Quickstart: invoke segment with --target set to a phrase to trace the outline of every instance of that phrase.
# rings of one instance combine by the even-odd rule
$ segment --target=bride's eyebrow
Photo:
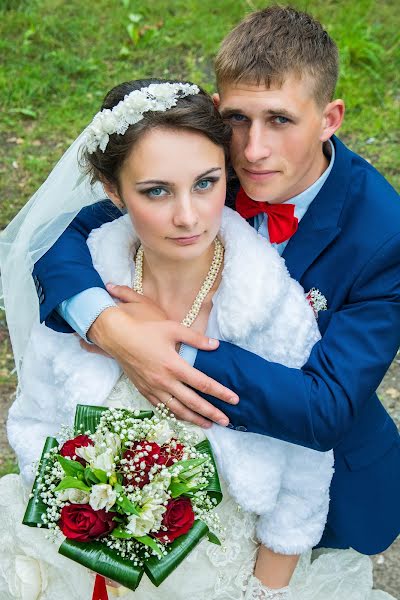
[[[168,186],[173,185],[172,183],[164,180],[152,179],[149,180],[139,181],[136,182],[136,185],[150,185],[148,184],[157,185],[161,185]],[[196,181],[214,172],[223,170],[220,168],[222,167],[214,167],[209,169],[195,177]]]
[[[196,181],[214,172],[223,170],[220,168],[222,167],[214,167],[209,169],[203,173],[199,175],[195,178]]]

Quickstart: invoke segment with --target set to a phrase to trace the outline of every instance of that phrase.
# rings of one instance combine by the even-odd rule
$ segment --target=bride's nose
[[[174,209],[173,222],[176,227],[184,227],[187,229],[192,229],[196,225],[198,220],[198,216],[192,197],[190,193],[185,193],[176,198]]]

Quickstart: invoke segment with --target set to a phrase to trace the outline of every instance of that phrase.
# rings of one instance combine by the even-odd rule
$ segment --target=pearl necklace
[[[206,277],[188,313],[181,322],[181,324],[187,327],[191,327],[198,315],[205,299],[215,282],[222,264],[224,255],[224,248],[221,242],[218,238],[215,238],[214,243],[214,252],[213,259]],[[143,296],[143,256],[144,254],[142,245],[140,245],[135,258],[135,273],[133,286],[133,290]]]

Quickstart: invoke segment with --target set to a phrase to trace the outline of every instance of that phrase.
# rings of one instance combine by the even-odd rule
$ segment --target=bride
[[[208,335],[236,343],[273,361],[300,369],[319,336],[314,316],[301,288],[288,274],[281,258],[240,216],[224,206],[229,132],[207,95],[191,84],[140,81],[119,85],[108,93],[101,111],[65,156],[77,164],[77,149],[82,145],[87,180],[101,182],[112,201],[127,214],[93,232],[88,242],[93,261],[103,281],[132,286],[162,307],[160,314]],[[238,433],[215,425],[207,433],[214,450],[222,479],[224,498],[217,510],[226,529],[222,547],[203,541],[157,590],[145,579],[134,593],[116,587],[110,590],[129,597],[205,600],[283,598],[326,600],[368,600],[391,597],[372,589],[370,560],[352,551],[321,551],[312,563],[309,552],[321,537],[327,515],[333,453],[322,453],[255,434]],[[80,566],[60,556],[43,531],[28,529],[20,524],[27,496],[23,482],[32,482],[31,462],[38,458],[46,435],[56,435],[62,425],[71,425],[76,403],[148,408],[148,403],[131,384],[112,358],[84,352],[76,337],[57,333],[35,323],[24,355],[17,397],[8,417],[8,435],[19,460],[21,476],[5,476],[0,482],[0,505],[4,516],[0,527],[3,543],[0,551],[1,599],[89,598],[94,578]],[[79,180],[77,176],[68,183],[75,194]],[[55,171],[65,170],[63,159]],[[206,435],[197,427],[199,441]],[[273,564],[281,574],[270,573]],[[262,542],[256,559],[258,539]],[[291,579],[299,554],[301,558]]]

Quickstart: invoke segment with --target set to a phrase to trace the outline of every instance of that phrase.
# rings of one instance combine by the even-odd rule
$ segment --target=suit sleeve
[[[274,437],[322,451],[326,451],[336,446],[353,424],[363,406],[375,392],[395,356],[400,344],[400,235],[397,234],[376,251],[359,274],[348,296],[348,302],[332,315],[322,339],[315,345],[307,362],[300,371],[269,362],[249,352],[223,341],[217,350],[212,352],[199,351],[194,366],[236,392],[240,398],[238,406],[232,406],[205,395],[229,417],[233,426]]]
[[[91,231],[105,223],[121,216],[121,212],[107,199],[82,209],[56,242],[35,265],[33,273],[37,286],[42,292],[42,300],[40,306],[40,320],[53,329],[62,332],[72,332],[72,329],[55,310],[61,302],[87,289],[94,287],[105,287],[99,275],[93,266],[91,256],[86,241]]]

